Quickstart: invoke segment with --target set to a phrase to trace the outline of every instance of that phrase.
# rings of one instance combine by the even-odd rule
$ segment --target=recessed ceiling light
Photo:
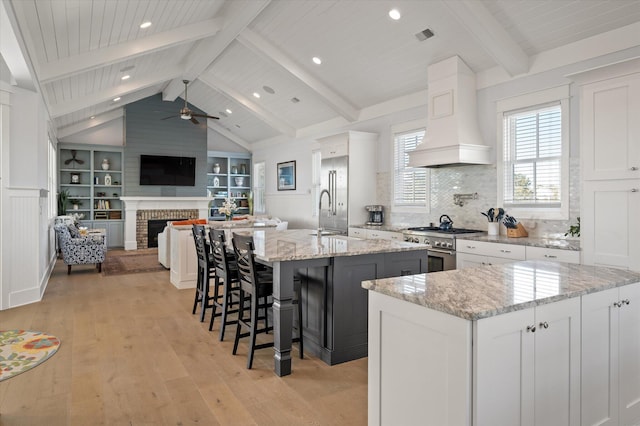
[[[147,22],[142,23],[140,26],[141,29],[145,29],[150,27],[153,24],[149,21],[145,21]]]
[[[275,94],[275,90],[269,86],[265,86],[267,85],[263,86],[263,90],[268,93],[271,94]]]
[[[117,97],[112,100],[115,102],[116,102],[120,100],[121,98],[122,97]]]
[[[91,116],[90,119],[95,119],[95,116]]]
[[[224,110],[227,112],[225,113],[232,114],[232,110],[228,109]]]
[[[291,102],[293,103],[297,103],[300,102],[300,99],[296,97],[292,97],[294,98],[291,98]]]
[[[237,124],[236,123],[235,127],[240,128],[241,128],[241,126]]]
[[[121,80],[128,80],[130,77],[130,75],[125,75],[121,77]]]
[[[316,65],[320,65],[322,62],[322,60],[318,57],[313,57],[312,60]]]
[[[399,10],[394,8],[395,9],[391,9],[388,13],[389,17],[394,20],[398,20],[401,18],[401,14]]]
[[[255,98],[259,98],[261,97],[259,93],[258,92],[254,92],[253,95]]]

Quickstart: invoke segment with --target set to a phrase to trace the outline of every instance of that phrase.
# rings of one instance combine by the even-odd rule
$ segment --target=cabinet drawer
[[[321,149],[320,147],[321,153],[321,158],[325,159],[326,158],[339,157],[348,155],[348,142],[344,142],[336,144],[322,144]]]
[[[394,240],[403,241],[403,237],[402,233],[387,231],[367,230],[367,239],[377,239]]]
[[[580,255],[579,251],[566,250],[537,247],[526,247],[526,260],[550,260],[577,264],[580,263]]]
[[[361,238],[366,239],[367,237],[367,230],[360,228],[354,228],[350,227],[349,229],[348,227],[348,236],[351,237]]]
[[[525,260],[526,257],[525,246],[521,245],[506,244],[500,243],[493,243],[480,241],[462,240],[457,240],[456,247],[458,252],[497,257],[516,260]]]

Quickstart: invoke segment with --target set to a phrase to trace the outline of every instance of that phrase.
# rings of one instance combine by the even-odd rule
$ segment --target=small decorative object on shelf
[[[213,173],[217,174],[220,173],[220,165],[219,163],[215,163],[213,166]]]
[[[109,159],[105,158],[103,160],[101,165],[103,170],[109,170],[110,166],[110,164]]]
[[[242,177],[235,177],[234,180],[236,186],[243,186],[244,182],[244,178]]]
[[[104,183],[106,186],[110,186],[112,183],[112,179],[110,174],[106,174],[104,178]]]
[[[73,184],[80,184],[80,174],[76,173],[71,173],[71,179],[70,183]]]
[[[213,185],[214,187],[218,187],[220,186],[220,182],[218,177],[215,177],[213,180]]]
[[[237,210],[237,206],[235,202],[230,198],[226,198],[222,205],[219,209],[219,213],[224,215],[226,220],[231,220],[233,215]]]
[[[240,167],[240,174],[246,174],[246,166],[245,164],[241,164]]]
[[[238,172],[237,166],[232,166],[231,169],[231,173],[233,174],[237,174]]]

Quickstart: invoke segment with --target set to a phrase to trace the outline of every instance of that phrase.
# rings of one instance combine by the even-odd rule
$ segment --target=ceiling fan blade
[[[161,119],[162,120],[166,120],[171,118],[178,117],[177,115],[171,115],[173,116],[169,116]]]
[[[192,115],[190,119],[190,121],[194,124],[199,124],[198,120],[196,120],[196,118]]]
[[[193,116],[202,117],[204,118],[219,119],[219,117],[206,115],[202,114],[195,114],[195,113],[191,115]]]

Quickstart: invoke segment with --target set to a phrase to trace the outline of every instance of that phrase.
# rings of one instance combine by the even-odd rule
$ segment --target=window
[[[265,185],[266,181],[265,176],[265,162],[256,162],[253,166],[253,214],[266,212],[265,197]]]
[[[416,148],[423,138],[425,133],[424,121],[418,121],[392,127],[394,140],[393,147],[393,205],[395,210],[400,211],[404,210],[408,211],[419,208],[422,212],[428,205],[428,170],[425,168],[416,168],[408,167],[409,157],[408,152]]]
[[[568,219],[568,107],[566,98],[558,99],[563,93],[556,88],[543,92],[546,96],[536,94],[499,102],[499,107],[512,106],[517,108],[499,112],[501,136],[498,144],[501,152],[498,158],[502,159],[498,167],[499,202],[511,215],[520,218],[549,219]],[[527,100],[534,101],[550,100],[556,97],[548,103],[522,106]]]

